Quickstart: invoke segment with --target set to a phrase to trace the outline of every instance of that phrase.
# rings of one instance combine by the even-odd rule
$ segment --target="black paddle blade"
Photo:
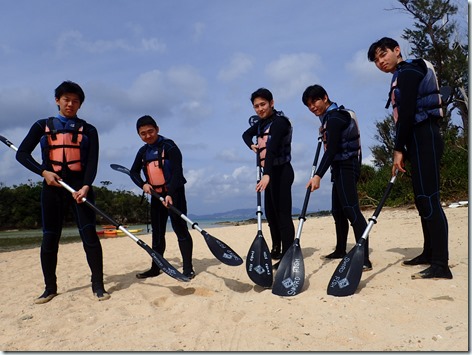
[[[110,167],[115,170],[126,174],[129,175],[130,175],[130,170],[127,168],[123,166],[116,164],[110,164]]]
[[[246,262],[246,270],[249,277],[254,283],[262,287],[267,288],[271,287],[273,282],[272,263],[269,249],[261,231],[258,232],[249,250]]]
[[[364,239],[361,239],[361,242],[356,244],[354,248],[344,257],[338,265],[329,282],[327,290],[328,295],[337,296],[348,296],[354,294],[357,288],[361,278],[363,270],[364,254]]]
[[[201,234],[203,235],[206,242],[210,250],[217,259],[226,265],[235,266],[241,265],[243,262],[242,258],[228,246],[220,240],[212,236],[206,231],[202,230]]]
[[[281,261],[275,276],[274,284],[272,290],[273,294],[281,296],[294,296],[301,292],[304,284],[305,273],[304,266],[304,262],[299,240],[295,239],[290,249],[286,252]]]
[[[148,252],[148,253],[152,258],[153,262],[165,273],[170,276],[180,281],[188,282],[190,279],[181,273],[174,267],[161,255],[155,251],[150,247],[143,241],[139,239],[136,243],[139,245]]]

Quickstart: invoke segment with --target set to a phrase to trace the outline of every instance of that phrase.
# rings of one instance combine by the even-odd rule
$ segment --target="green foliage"
[[[366,165],[362,165],[360,179],[358,184],[359,202],[362,207],[376,207],[383,196],[388,184],[392,177],[391,172],[391,166],[386,165],[380,168],[376,168]],[[395,207],[411,204],[414,202],[414,197],[411,185],[411,180],[407,175],[399,174],[396,180],[393,188],[385,205]]]
[[[31,183],[31,181],[27,184],[22,184],[18,186],[7,187],[2,183],[0,183],[0,225],[1,230],[14,229],[32,229],[41,228],[41,210],[40,199],[42,182]],[[104,187],[94,187],[96,200],[95,204],[98,208],[121,224],[143,224],[148,222],[148,209],[149,203],[147,199],[142,200],[141,197],[127,191],[113,191],[109,190]],[[69,226],[76,225],[70,210],[66,213],[64,225]],[[108,224],[110,223],[97,214],[97,224]]]

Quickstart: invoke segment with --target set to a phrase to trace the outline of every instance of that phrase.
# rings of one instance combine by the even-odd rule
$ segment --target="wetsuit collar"
[[[66,123],[69,119],[76,120],[77,120],[77,116],[76,116],[72,118],[68,118],[59,114],[55,117],[58,118],[62,123]]]
[[[148,144],[148,146],[153,147],[158,147],[160,144],[164,139],[164,137],[160,135],[159,134],[157,140],[153,143],[152,144]]]
[[[325,117],[329,111],[333,110],[334,109],[338,109],[338,105],[334,102],[332,102],[332,103],[325,112],[325,113],[320,116],[319,118],[321,122],[324,122]]]

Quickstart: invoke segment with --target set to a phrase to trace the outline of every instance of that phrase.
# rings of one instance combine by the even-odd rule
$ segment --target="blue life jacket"
[[[46,122],[45,133],[40,140],[40,144],[42,152],[42,159],[48,167],[51,166],[55,172],[68,170],[76,172],[82,171],[85,165],[87,159],[88,145],[88,138],[83,132],[84,121],[80,119],[67,119],[65,122],[57,117],[49,117]]]
[[[322,118],[321,134],[323,135],[323,140],[325,147],[325,151],[327,148],[328,134],[327,127],[327,123],[330,115],[335,112],[341,112],[349,114],[350,118],[351,118],[349,124],[342,132],[340,145],[334,157],[333,161],[339,161],[346,160],[352,157],[357,156],[360,162],[361,158],[361,148],[360,131],[355,112],[349,109],[345,109],[342,105],[338,107],[334,102]]]
[[[401,93],[397,85],[398,75],[405,70],[415,70],[421,72],[424,76],[418,88],[417,105],[415,116],[415,125],[425,120],[429,117],[435,117],[439,118],[443,116],[442,102],[436,75],[433,65],[426,60],[418,59],[413,60],[409,59],[404,61],[393,74],[389,96],[385,109],[392,103],[394,123],[398,122],[398,110],[401,104]]]

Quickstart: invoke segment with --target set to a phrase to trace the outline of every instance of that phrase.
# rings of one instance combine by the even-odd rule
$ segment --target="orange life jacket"
[[[46,139],[42,139],[41,143],[43,154],[43,160],[46,160],[52,167],[55,172],[63,171],[66,168],[71,171],[78,172],[82,171],[83,167],[82,160],[84,158],[83,149],[87,141],[83,134],[83,125],[81,121],[70,119],[65,123],[55,117],[50,117],[47,121],[45,129],[45,135]]]
[[[154,188],[156,192],[161,193],[167,191],[165,178],[164,173],[164,166],[165,162],[164,157],[164,150],[162,150],[160,157],[155,160],[150,160],[145,163],[146,175],[148,179],[149,184]]]

